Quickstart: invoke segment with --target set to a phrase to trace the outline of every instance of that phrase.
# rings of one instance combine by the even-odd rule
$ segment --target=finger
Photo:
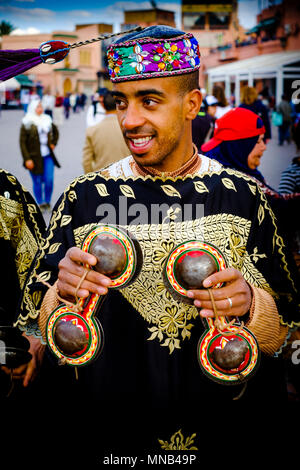
[[[93,283],[102,285],[107,287],[107,286],[111,285],[111,279],[107,276],[92,269],[92,270],[89,271],[85,279]]]
[[[246,313],[242,310],[241,306],[237,306],[237,307],[231,309],[227,311],[223,310],[218,311],[218,315],[220,316],[233,317],[238,317],[243,315]],[[200,316],[206,318],[212,317],[211,318],[215,317],[214,311],[208,308],[204,308],[199,310]]]
[[[58,278],[63,281],[66,280],[66,275],[70,275],[74,281],[73,284],[75,286],[77,286],[80,280],[86,272],[86,270],[72,262],[71,262],[74,269],[68,266],[61,268],[58,275]],[[111,279],[104,275],[93,270],[89,270],[85,276],[84,280],[100,286],[106,287],[111,284]],[[71,283],[72,284],[72,280]]]
[[[67,257],[66,257],[58,264],[60,272],[65,271],[77,275],[80,279],[84,275],[86,268],[80,265],[75,261]],[[88,271],[88,272],[85,278],[86,279],[94,283],[106,286],[109,286],[111,283],[111,279],[107,276],[92,269]]]
[[[92,266],[94,266],[97,262],[97,258],[93,255],[84,251],[77,247],[71,247],[67,252],[65,257],[69,257],[72,261],[79,263],[88,264]]]
[[[7,366],[1,366],[1,370],[6,374],[9,375],[13,372],[12,371],[11,369],[6,367]]]
[[[24,375],[27,365],[28,364],[24,364],[18,367],[19,368],[12,369],[12,373],[14,377],[16,377]],[[9,370],[11,370],[10,368]]]
[[[5,366],[2,366],[1,369],[4,372],[8,375],[9,375],[14,379],[18,380],[23,378],[24,376],[24,370],[19,372],[16,372],[16,369],[12,369]]]
[[[70,298],[75,299],[76,297],[79,298],[87,298],[91,293],[93,294],[104,295],[108,292],[106,288],[101,288],[95,284],[94,288],[90,287],[87,289],[83,287],[78,288],[69,284],[63,283],[60,281],[58,281],[57,285],[60,295],[64,298]]]
[[[36,364],[35,360],[32,360],[28,365],[26,371],[23,382],[23,386],[26,387],[29,385],[29,384],[34,378],[36,374]]]
[[[59,283],[58,287],[61,292],[61,288],[65,291],[68,290],[68,295],[70,292],[74,292],[73,296],[81,279],[77,276],[65,271],[59,272]],[[93,293],[103,295],[107,294],[107,287],[99,283],[95,283],[85,280],[81,284],[80,288],[78,292],[80,296],[80,290],[87,291],[89,293]]]
[[[238,289],[237,291],[237,285],[234,283],[221,288],[211,289],[211,291],[215,300],[222,300],[231,297],[231,298],[240,293]],[[210,300],[210,297],[208,289],[202,289],[200,290],[189,290],[187,293],[188,297],[192,299],[197,299],[201,301],[205,301]]]
[[[234,268],[227,268],[225,269],[217,272],[207,278],[203,281],[203,287],[208,288],[213,286],[221,282],[232,282],[241,277],[241,273],[237,270]]]
[[[229,297],[221,300],[215,300],[215,305],[218,312],[226,315],[233,310],[233,309],[241,306],[244,305],[245,300],[245,296],[243,295],[237,295],[233,297]],[[197,298],[194,302],[194,305],[199,308],[200,307],[204,309],[208,309],[213,310],[213,306],[211,300],[205,300],[199,301]],[[231,299],[231,302],[228,300]],[[232,306],[231,304],[232,301]]]

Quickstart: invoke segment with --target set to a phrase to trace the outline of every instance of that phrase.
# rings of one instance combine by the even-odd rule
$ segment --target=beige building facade
[[[36,83],[39,82],[43,88],[53,94],[64,95],[71,92],[84,93],[89,96],[95,92],[99,85],[98,72],[104,69],[104,49],[102,41],[72,49],[64,60],[53,65],[43,64],[37,66],[25,73]],[[97,37],[103,33],[111,33],[113,28],[112,25],[104,24],[90,24],[88,25],[76,25],[74,32],[66,31],[57,31],[47,34],[24,35],[20,36],[15,35],[3,36],[2,41],[2,49],[33,49],[38,48],[44,42],[51,40],[65,41],[69,45]],[[105,86],[104,82],[100,86]]]

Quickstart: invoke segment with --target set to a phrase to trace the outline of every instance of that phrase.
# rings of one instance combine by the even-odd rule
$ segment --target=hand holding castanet
[[[249,299],[249,288],[240,274],[231,268],[227,268],[226,260],[219,249],[210,244],[194,240],[190,240],[177,246],[170,254],[167,260],[164,274],[167,285],[177,301],[181,296],[183,302],[193,303],[197,306],[197,302],[205,306],[207,310],[203,316],[200,314],[206,329],[199,341],[197,350],[199,364],[204,373],[214,380],[227,384],[235,384],[245,380],[254,372],[258,364],[259,352],[257,341],[252,333],[246,328],[237,323],[236,319],[230,322],[227,318],[230,314],[228,294],[240,301],[238,312],[245,313],[250,306]],[[214,289],[208,288],[209,281],[215,277]],[[216,305],[226,307],[220,316],[218,310]],[[233,284],[224,284],[227,279]],[[219,301],[214,301],[216,296]]]
[[[99,354],[103,346],[104,338],[103,330],[99,320],[95,316],[101,306],[107,292],[107,286],[113,289],[124,287],[138,275],[142,260],[142,254],[137,241],[132,239],[126,232],[117,227],[105,225],[98,225],[95,229],[91,230],[84,239],[81,249],[72,248],[69,254],[69,259],[62,260],[59,265],[60,270],[58,287],[61,295],[75,298],[76,302],[75,308],[71,309],[63,304],[53,311],[48,320],[46,330],[48,343],[55,355],[69,365],[84,365],[95,359]],[[84,263],[84,267],[77,264],[78,257]],[[88,259],[91,264],[85,264]]]

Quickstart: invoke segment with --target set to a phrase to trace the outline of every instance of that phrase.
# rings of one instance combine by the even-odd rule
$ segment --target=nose
[[[129,103],[126,108],[127,109],[123,111],[123,114],[121,118],[121,125],[124,131],[129,131],[142,126],[145,122],[145,119],[140,109],[137,105]]]
[[[265,142],[262,140],[262,148],[261,146],[262,154],[266,149],[267,147]]]

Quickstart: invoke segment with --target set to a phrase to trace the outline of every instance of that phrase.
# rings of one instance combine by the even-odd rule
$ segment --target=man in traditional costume
[[[45,224],[39,208],[31,195],[20,183],[15,176],[0,168],[0,246],[2,270],[0,304],[0,329],[4,330],[8,327],[12,327],[18,315],[18,303],[32,262],[37,251],[41,246],[43,233],[45,229]],[[29,382],[29,375],[32,379],[32,373],[35,368],[36,355],[34,355],[32,362],[21,366],[12,371],[12,378],[23,380],[26,386]],[[0,379],[0,398],[5,397],[8,391],[6,383],[8,378],[4,375],[5,363],[1,362]],[[39,341],[31,339],[32,348],[39,351],[41,346]],[[2,340],[1,349],[8,345]]]
[[[242,415],[231,415],[231,403],[240,403],[247,409],[256,403],[285,402],[285,388],[281,360],[273,357],[282,346],[290,328],[300,324],[297,287],[287,261],[287,253],[273,214],[262,192],[250,178],[235,170],[225,169],[217,162],[199,154],[192,142],[191,125],[201,106],[201,95],[198,88],[199,48],[194,36],[165,26],[156,26],[126,36],[112,44],[108,51],[109,69],[116,99],[119,123],[132,155],[102,170],[79,177],[71,183],[59,199],[53,211],[44,245],[37,255],[25,289],[18,322],[24,324],[40,338],[44,335],[41,317],[49,315],[60,303],[62,298],[75,303],[75,297],[87,298],[90,292],[108,296],[98,313],[105,335],[105,343],[101,355],[92,363],[80,369],[76,381],[73,368],[57,365],[57,359],[47,350],[41,377],[43,403],[64,403],[62,415],[54,406],[55,430],[62,445],[67,432],[74,431],[89,442],[89,453],[95,455],[143,455],[150,452],[161,453],[165,450],[203,450],[209,434],[211,440],[217,419],[224,437],[228,416],[239,421]],[[212,289],[219,315],[238,316],[255,335],[261,350],[261,365],[238,401],[231,401],[239,396],[244,385],[226,386],[213,382],[201,372],[197,359],[197,343],[203,331],[202,318],[210,318],[215,314],[207,287]],[[141,270],[135,282],[119,290],[109,289],[110,279],[90,268],[83,282],[84,264],[94,266],[98,260],[92,255],[81,250],[81,245],[88,232],[104,219],[104,214],[114,209],[115,220],[109,219],[138,240],[144,257]],[[181,302],[171,295],[164,282],[163,273],[166,259],[175,245],[191,239],[205,241],[217,247],[227,259],[229,267],[211,275],[203,283],[204,288],[189,291],[190,303]],[[151,215],[153,208],[164,204],[168,209],[154,221]],[[65,420],[65,414],[71,408],[76,430]],[[143,221],[138,215],[141,205],[150,217]],[[44,405],[48,425],[52,420]],[[203,214],[197,213],[197,207],[203,207]],[[220,282],[226,283],[223,287],[214,288]],[[190,209],[180,218],[186,206]],[[92,442],[98,445],[91,450]]]

